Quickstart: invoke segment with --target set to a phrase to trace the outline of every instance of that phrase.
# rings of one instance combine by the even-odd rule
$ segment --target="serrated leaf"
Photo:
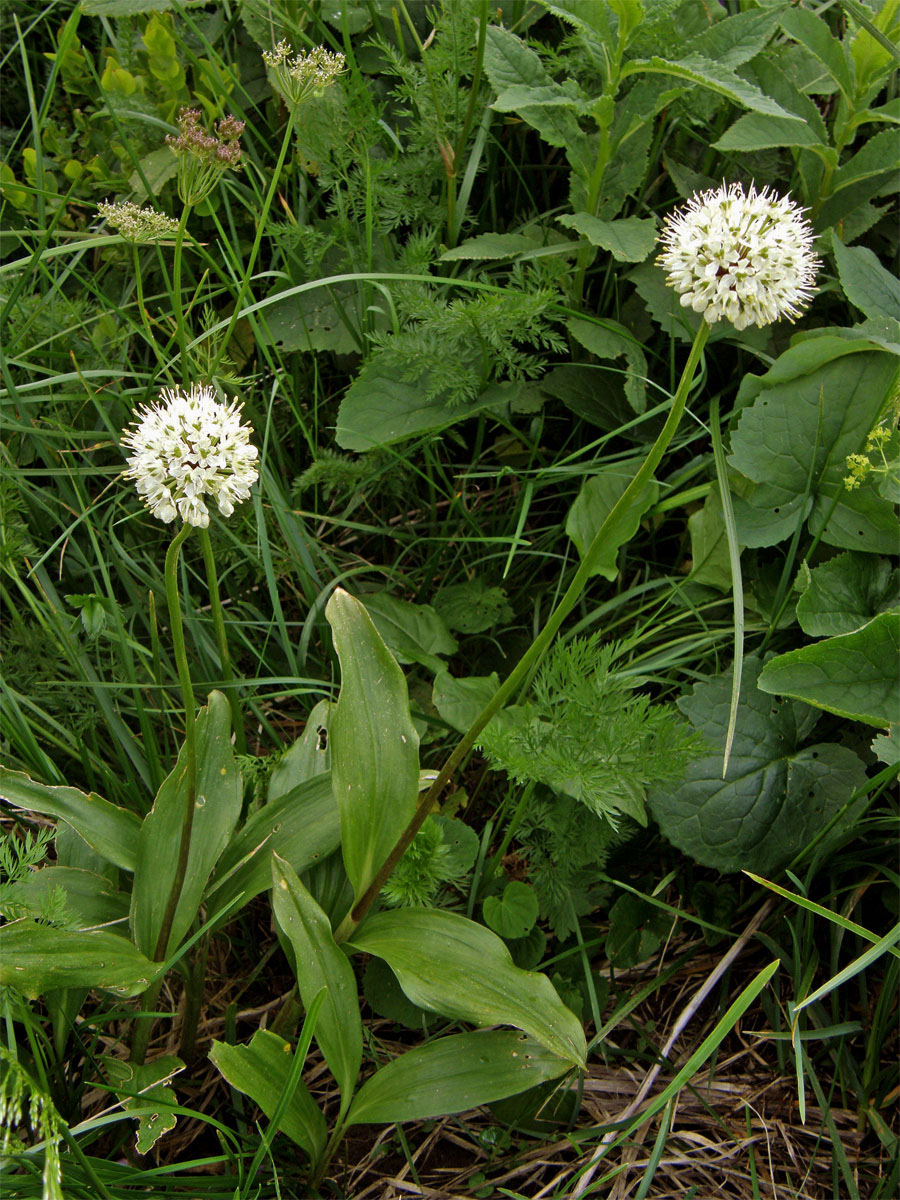
[[[353,948],[382,957],[391,966],[407,996],[415,1003],[449,1017],[481,1025],[510,1024],[530,1034],[555,1054],[583,1066],[586,1050],[581,1024],[563,1004],[546,976],[516,969],[504,943],[488,929],[447,910],[408,908],[372,915],[352,935]]]
[[[803,631],[813,637],[840,635],[859,629],[880,612],[900,605],[900,572],[892,570],[889,560],[862,553],[846,552],[813,569],[806,587],[797,604],[797,617]]]
[[[356,1084],[362,1060],[362,1030],[355,974],[347,958],[334,941],[329,920],[286,861],[274,855],[272,867],[273,892],[272,899],[274,916],[294,948],[298,986],[304,1006],[308,1009],[321,990],[326,988],[326,994],[318,1015],[314,1035],[341,1091],[342,1107],[348,1105]]]
[[[865,340],[827,336],[801,341],[782,354],[766,375],[758,377],[756,399],[742,408],[732,436],[729,462],[756,486],[735,497],[734,508],[740,542],[750,546],[772,545],[791,534],[799,521],[808,517],[811,531],[817,534],[827,519],[821,538],[829,545],[890,553],[896,548],[897,523],[891,506],[869,489],[845,493],[846,455],[859,452],[878,419],[898,376],[898,360]]]
[[[623,76],[639,73],[652,73],[670,75],[690,83],[697,84],[725,97],[734,103],[750,110],[798,122],[799,118],[788,112],[754,86],[724,67],[699,54],[690,54],[679,60],[671,60],[656,56],[646,59],[638,59],[628,62],[623,72]]]
[[[826,22],[812,12],[792,6],[781,18],[781,26],[789,36],[802,45],[822,64],[827,72],[851,103],[854,90],[850,70],[842,44],[833,36]]]
[[[196,918],[208,879],[230,839],[242,807],[242,787],[231,744],[231,709],[223,693],[213,691],[195,721],[197,772],[192,832],[187,866],[167,945],[162,948],[161,959],[178,946]],[[183,746],[175,767],[161,785],[152,808],[142,824],[132,894],[131,925],[136,946],[149,956],[154,956],[177,867],[185,804],[185,751]]]
[[[862,246],[847,247],[835,236],[832,245],[841,285],[848,300],[863,312],[867,317],[875,319],[882,317],[895,318],[900,311],[900,279],[883,267],[872,250]]]
[[[900,716],[900,679],[897,668],[900,654],[900,612],[884,612],[854,632],[826,639],[779,656],[767,663],[759,679],[759,688],[765,692],[790,696],[844,717],[878,726],[888,726]]]
[[[381,638],[363,605],[339,587],[330,598],[326,609],[341,667],[341,688],[331,725],[332,782],[341,818],[341,847],[347,874],[359,899],[411,820],[416,808],[419,781],[418,736],[410,718],[407,685],[402,672]]]
[[[436,674],[433,691],[432,700],[441,718],[461,733],[468,730],[493,697],[499,686],[499,676],[495,673],[487,677],[468,677],[454,678],[445,669]]]
[[[442,618],[431,605],[416,604],[396,597],[385,591],[366,593],[365,598],[366,609],[383,641],[401,663],[421,663],[436,671],[442,666],[439,656],[453,654],[459,646]]]
[[[514,258],[519,254],[542,248],[543,240],[527,234],[507,233],[486,233],[465,240],[457,246],[442,253],[438,260],[442,262],[451,261],[488,260]]]
[[[504,590],[499,587],[488,587],[480,576],[470,580],[442,588],[434,595],[434,608],[448,627],[464,634],[473,634],[486,631],[499,623],[510,620],[513,614]]]
[[[25,810],[55,817],[66,822],[103,858],[124,870],[133,871],[137,856],[141,825],[140,819],[128,810],[115,806],[94,793],[85,794],[72,787],[45,785],[32,780],[25,774],[0,766],[0,796],[8,803]]]
[[[0,930],[0,984],[14,988],[33,1000],[49,990],[60,988],[100,988],[113,991],[122,996],[133,996],[145,991],[157,971],[157,965],[144,956],[127,938],[104,930],[80,931],[63,930],[27,918],[4,925]]]
[[[571,1068],[571,1063],[547,1050],[538,1042],[522,1034],[505,1031],[487,1031],[446,1036],[407,1052],[380,1069],[360,1089],[348,1115],[348,1124],[404,1122],[460,1112],[515,1094],[561,1075]]]
[[[722,151],[753,151],[774,147],[790,146],[809,147],[822,145],[815,131],[806,124],[796,120],[755,113],[749,113],[742,116],[713,144],[713,148]]]
[[[528,935],[537,920],[539,907],[537,894],[532,887],[523,882],[513,880],[506,884],[502,896],[487,896],[483,903],[483,911],[485,922],[494,932],[504,938],[523,938]]]
[[[758,658],[746,658],[744,666],[735,737],[726,776],[722,778],[722,753],[729,721],[732,679],[730,670],[700,683],[677,703],[711,748],[691,763],[680,785],[652,789],[648,798],[651,811],[666,839],[699,862],[725,872],[752,870],[765,875],[776,871],[798,853],[842,807],[867,776],[862,761],[848,748],[828,742],[800,748],[809,708],[794,702],[774,702],[756,687],[762,664]]]
[[[583,212],[557,217],[560,224],[574,229],[593,244],[610,252],[617,262],[642,262],[653,252],[656,245],[656,220],[630,217],[607,221]]]
[[[258,1030],[248,1046],[239,1046],[213,1041],[209,1057],[230,1085],[251,1098],[270,1120],[281,1102],[292,1066],[292,1046],[286,1041],[268,1030]],[[327,1132],[326,1120],[302,1080],[298,1079],[294,1093],[279,1122],[278,1128],[302,1148],[313,1162],[318,1162],[325,1147]]]
[[[611,320],[591,321],[580,318],[570,318],[567,322],[567,330],[577,341],[597,357],[602,359],[624,357],[630,369],[624,375],[624,393],[634,411],[641,413],[646,410],[646,391],[648,372],[646,359],[642,347],[627,328]]]
[[[597,532],[622,496],[636,473],[639,463],[634,463],[634,469],[607,468],[597,474],[585,479],[570,509],[566,523],[566,533],[575,543],[583,559]],[[608,580],[615,580],[619,572],[617,561],[619,549],[633,537],[645,512],[658,500],[658,485],[655,479],[650,479],[622,516],[615,529],[611,530],[602,555],[597,560],[591,575],[601,575]]]

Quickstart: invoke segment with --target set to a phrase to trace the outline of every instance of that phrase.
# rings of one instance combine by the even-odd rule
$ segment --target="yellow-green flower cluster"
[[[887,444],[891,437],[890,431],[882,425],[872,430],[867,439],[865,446],[865,453],[848,455],[846,459],[846,466],[848,474],[843,480],[846,491],[856,490],[870,474],[885,476],[896,470],[896,459],[893,465],[889,463],[885,452]],[[871,454],[880,456],[881,463],[872,462]]]
[[[98,215],[124,238],[135,243],[152,243],[167,237],[173,237],[178,229],[178,221],[152,208],[143,208],[130,201],[125,201],[113,203],[105,201],[98,205]]]

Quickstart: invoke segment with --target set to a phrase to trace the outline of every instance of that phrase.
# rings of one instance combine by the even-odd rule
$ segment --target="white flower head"
[[[340,53],[332,53],[319,46],[304,55],[294,55],[290,44],[282,39],[271,52],[265,51],[262,56],[265,64],[272,72],[279,91],[294,105],[299,105],[311,96],[320,95],[345,69],[345,56]]]
[[[681,295],[681,305],[702,313],[710,325],[724,317],[740,331],[752,324],[763,326],[786,316],[793,321],[812,298],[816,273],[820,263],[813,251],[814,234],[801,209],[788,197],[780,197],[765,188],[759,193],[752,184],[746,195],[740,182],[694,195],[686,206],[668,215],[659,239],[663,249],[656,262],[667,271],[667,283]]]
[[[187,393],[179,389],[163,389],[159,403],[139,410],[137,424],[123,435],[121,442],[132,450],[124,475],[134,481],[139,495],[155,517],[167,523],[178,517],[187,524],[205,528],[210,523],[205,498],[214,499],[224,517],[232,514],[235,504],[247,499],[257,477],[257,449],[249,442],[250,427],[240,423],[241,410],[236,400],[227,405],[216,400],[213,388],[194,384]]]
[[[173,237],[177,232],[179,225],[178,221],[152,208],[143,208],[130,201],[114,203],[104,201],[98,205],[98,215],[113,229],[118,231],[123,238],[136,243],[153,243],[165,237]]]

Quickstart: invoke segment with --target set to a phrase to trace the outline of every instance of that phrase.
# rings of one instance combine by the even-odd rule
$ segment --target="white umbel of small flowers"
[[[151,243],[167,237],[172,237],[178,232],[179,224],[177,220],[151,208],[143,208],[130,201],[123,201],[115,203],[104,201],[98,205],[98,215],[113,229],[117,230],[123,238],[138,243]]]
[[[813,252],[813,231],[800,209],[789,197],[780,197],[765,188],[759,193],[752,184],[746,194],[740,182],[694,195],[686,206],[669,214],[659,239],[663,249],[656,262],[667,271],[667,283],[680,294],[682,305],[702,314],[709,325],[725,318],[739,331],[753,324],[763,326],[785,317],[794,320],[811,299],[819,261]]]
[[[213,388],[194,384],[187,393],[179,389],[163,389],[159,403],[139,410],[137,425],[124,434],[121,442],[132,450],[124,476],[134,481],[139,495],[155,517],[168,524],[178,516],[187,524],[200,527],[209,526],[209,513],[204,498],[215,500],[222,515],[231,516],[236,503],[246,500],[258,475],[256,447],[249,442],[250,427],[240,423],[241,410],[236,400],[226,405],[216,400]]]

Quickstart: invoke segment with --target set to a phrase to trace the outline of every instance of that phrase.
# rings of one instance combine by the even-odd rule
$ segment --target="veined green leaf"
[[[195,919],[210,874],[227,845],[239,816],[242,799],[241,781],[230,742],[231,726],[230,707],[223,693],[214,691],[196,719],[197,769],[196,794],[188,864],[168,943],[160,957],[164,957],[178,946]],[[177,866],[185,804],[185,752],[183,747],[175,767],[160,787],[152,809],[143,822],[135,871],[131,916],[134,941],[145,954],[154,955]]]
[[[140,819],[134,814],[110,803],[94,793],[86,794],[68,786],[49,786],[33,781],[25,774],[0,766],[0,796],[9,803],[23,809],[55,817],[66,822],[99,854],[110,863],[128,871],[134,870],[141,827]]]
[[[74,931],[63,930],[25,918],[0,927],[0,984],[12,987],[33,999],[55,988],[102,988],[126,997],[146,991],[157,970],[157,965],[144,956],[127,938],[104,930]]]
[[[292,1047],[287,1041],[267,1030],[258,1030],[248,1046],[236,1046],[214,1041],[209,1057],[230,1085],[249,1096],[270,1120],[281,1102],[292,1066]],[[313,1162],[318,1161],[324,1149],[327,1135],[325,1118],[300,1078],[292,1097],[279,1122],[278,1128],[302,1148]]]
[[[633,470],[628,470],[628,464],[621,464],[626,469],[607,468],[585,479],[570,509],[566,523],[566,533],[575,543],[581,556],[585,555],[596,534],[633,479],[639,465],[635,462]],[[645,512],[658,500],[658,483],[650,478],[608,536],[605,552],[595,565],[592,573],[614,581],[619,571],[617,559],[619,550],[635,533]]]
[[[643,262],[653,251],[656,244],[656,224],[654,220],[631,217],[608,221],[600,219],[588,213],[581,212],[558,217],[560,224],[576,230],[593,244],[609,251],[618,262]]]
[[[272,898],[275,917],[294,948],[299,989],[304,1006],[308,1008],[322,989],[327,991],[316,1023],[314,1035],[341,1091],[343,1110],[350,1102],[362,1062],[362,1029],[356,979],[348,959],[334,941],[329,919],[304,886],[289,864],[275,855],[272,864],[273,893]]]
[[[546,976],[516,968],[504,942],[485,927],[447,910],[407,908],[372,915],[352,935],[353,948],[379,956],[390,965],[408,998],[422,1007],[479,1025],[510,1024],[530,1034],[549,1050],[572,1063],[583,1065],[586,1051],[582,1024],[562,1002]]]
[[[518,1093],[547,1080],[556,1078],[571,1068],[571,1062],[554,1054],[525,1034],[508,1031],[486,1031],[446,1036],[416,1048],[394,1059],[368,1079],[359,1090],[348,1115],[348,1124],[403,1122],[464,1111]]]
[[[809,576],[809,581],[797,604],[797,617],[803,631],[813,637],[841,635],[858,630],[880,612],[900,605],[900,572],[891,568],[890,560],[863,553],[845,552],[813,569]]]
[[[841,285],[848,300],[870,318],[888,317],[895,318],[900,311],[900,280],[884,268],[872,250],[862,246],[846,246],[835,236],[832,245]]]
[[[622,73],[623,77],[638,73],[662,74],[670,75],[690,83],[700,85],[721,95],[744,108],[799,123],[800,119],[787,111],[757,88],[729,70],[701,55],[692,54],[675,61],[656,56],[646,59],[635,59],[626,64]]]
[[[407,687],[403,673],[382,640],[364,606],[342,589],[336,589],[325,608],[341,666],[341,689],[331,723],[332,783],[340,814],[342,851],[347,874],[359,899],[409,823],[415,811],[419,777],[418,749],[419,739],[410,717]]]

